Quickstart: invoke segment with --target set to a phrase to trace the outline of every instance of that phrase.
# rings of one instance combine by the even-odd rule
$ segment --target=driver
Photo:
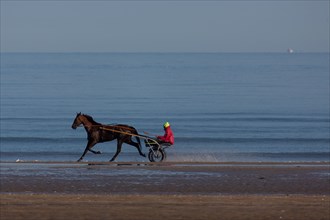
[[[158,141],[161,143],[167,143],[171,145],[175,144],[174,143],[174,136],[170,126],[169,122],[165,122],[163,126],[164,128],[165,134],[162,136],[157,136]]]

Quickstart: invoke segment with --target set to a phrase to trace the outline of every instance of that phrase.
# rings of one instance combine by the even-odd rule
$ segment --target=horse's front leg
[[[121,151],[122,145],[123,143],[124,142],[118,139],[117,140],[117,150],[115,154],[110,161],[111,162],[115,160],[118,155]]]
[[[78,161],[76,162],[81,162],[79,161],[83,160],[84,157],[88,151],[92,151],[91,148],[98,142],[92,141],[94,140],[89,140],[85,149],[82,155]]]

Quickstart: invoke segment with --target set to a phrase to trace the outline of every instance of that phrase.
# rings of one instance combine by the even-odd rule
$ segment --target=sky
[[[329,0],[316,0],[270,1],[264,0],[252,1],[248,0],[234,1],[215,0],[211,1],[137,1],[122,1],[104,0],[100,1],[78,0],[65,1],[47,0],[43,1],[17,0],[1,0],[0,52],[7,52],[285,52],[289,47],[298,52],[329,52]]]

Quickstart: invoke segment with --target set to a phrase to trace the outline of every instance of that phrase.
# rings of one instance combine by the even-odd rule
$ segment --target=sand
[[[27,163],[15,164],[1,163],[1,205],[0,214],[1,220],[8,219],[301,219],[330,219],[330,172],[328,163],[304,164],[267,164],[263,163],[251,164],[172,164],[164,163],[160,166],[152,164],[142,165],[108,164],[91,166],[87,164],[32,164]]]

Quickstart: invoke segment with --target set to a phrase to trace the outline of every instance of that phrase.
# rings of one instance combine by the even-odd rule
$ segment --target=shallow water
[[[175,163],[129,165],[119,164],[100,164],[91,166],[86,163],[53,163],[49,162],[37,163],[2,163],[0,167],[1,175],[1,193],[20,193],[29,194],[44,193],[69,194],[78,195],[82,194],[123,195],[127,194],[156,195],[215,195],[228,194],[232,195],[243,194],[281,194],[328,195],[329,175],[328,163],[277,163],[270,165],[270,163],[254,163],[248,164],[242,163],[212,164],[190,165]]]

